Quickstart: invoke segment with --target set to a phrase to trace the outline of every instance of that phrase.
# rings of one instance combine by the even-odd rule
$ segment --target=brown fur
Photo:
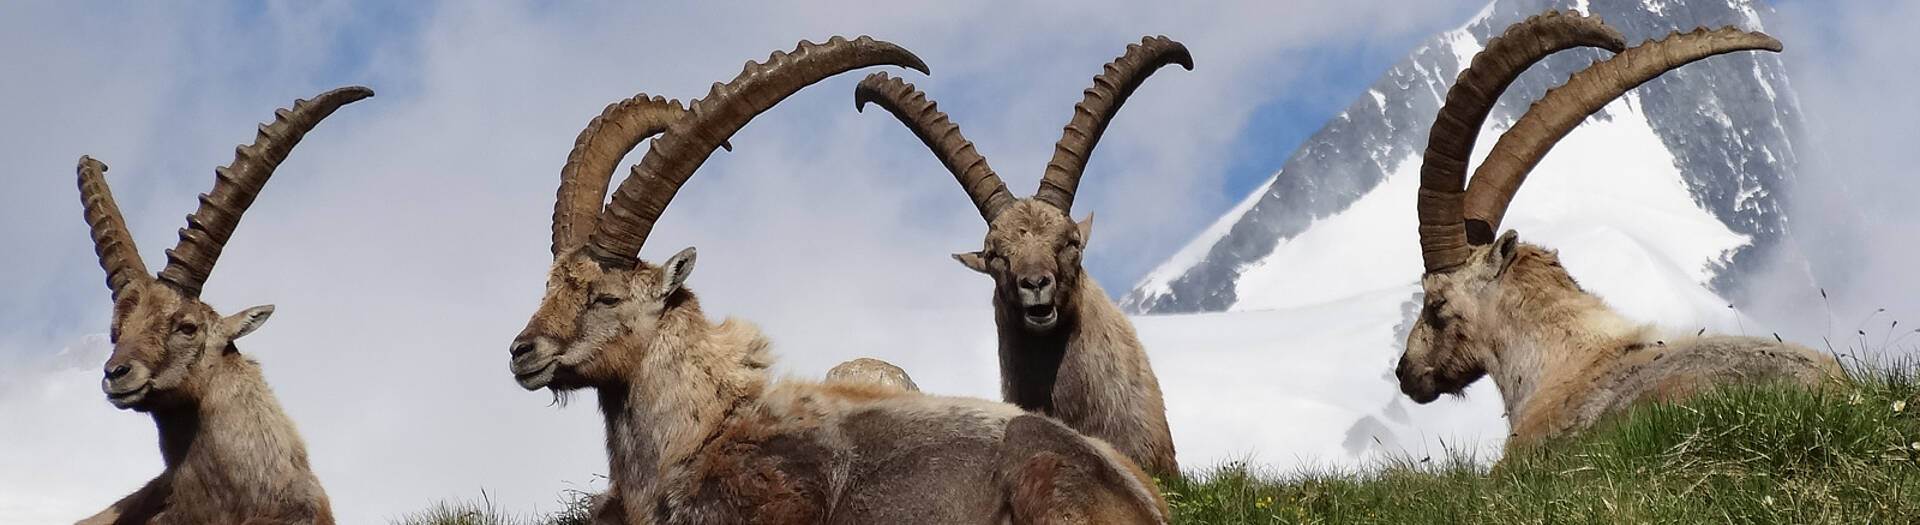
[[[596,502],[595,520],[604,523],[999,523],[1012,519],[1019,468],[1047,453],[1063,458],[1062,477],[1051,488],[1052,499],[1036,512],[1054,523],[1164,523],[1167,517],[1154,489],[1124,458],[1052,420],[1027,415],[1009,404],[931,396],[870,383],[769,382],[769,343],[752,324],[734,320],[710,324],[692,294],[680,286],[693,265],[691,248],[657,266],[644,263],[631,270],[602,268],[574,250],[555,262],[546,298],[514,345],[513,372],[526,389],[596,389],[607,420],[610,484],[607,496]],[[1072,510],[1098,508],[1099,514]]]
[[[1021,199],[991,222],[983,251],[955,255],[966,266],[991,276],[995,283],[993,303],[998,328],[1003,397],[1007,402],[1057,418],[1079,431],[1109,442],[1124,455],[1158,476],[1179,476],[1179,472],[1160,388],[1147,356],[1129,320],[1082,268],[1081,255],[1091,227],[1091,217],[1078,224],[1054,206],[1032,199]],[[1033,307],[1052,307],[1053,320],[1038,320],[1028,315]],[[1026,286],[1038,278],[1048,282],[1042,287]]]
[[[1816,386],[1841,372],[1835,358],[1800,345],[1753,337],[1713,336],[1661,340],[1651,327],[1628,321],[1575,283],[1551,251],[1522,242],[1510,231],[1492,244],[1475,248],[1467,263],[1450,271],[1431,273],[1423,278],[1426,305],[1411,332],[1397,371],[1404,393],[1423,404],[1446,392],[1456,394],[1483,375],[1491,375],[1502,393],[1512,432],[1510,444],[1523,444],[1583,430],[1605,415],[1643,399],[1678,400],[1713,385],[1778,380]]]
[[[910,391],[919,391],[918,387],[903,369],[886,361],[870,358],[857,358],[836,366],[829,371],[824,381],[828,383],[866,383],[885,386]]]
[[[102,384],[115,406],[150,413],[158,429],[165,470],[145,486],[82,523],[229,523],[256,522],[334,524],[328,500],[309,464],[303,442],[267,386],[257,363],[239,353],[231,341],[261,324],[272,309],[263,306],[224,319],[206,305],[148,277],[130,282],[116,303],[112,335],[115,350],[105,366],[109,376]]]

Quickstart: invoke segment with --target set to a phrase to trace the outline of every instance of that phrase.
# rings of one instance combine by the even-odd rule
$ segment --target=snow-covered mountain
[[[1420,264],[1414,204],[1426,134],[1450,84],[1486,40],[1525,17],[1551,8],[1597,13],[1635,42],[1680,29],[1734,25],[1758,31],[1768,7],[1746,0],[1496,0],[1467,24],[1423,43],[1297,150],[1278,173],[1122,298],[1137,324],[1165,386],[1169,415],[1184,464],[1214,464],[1243,450],[1267,466],[1349,465],[1383,453],[1419,457],[1446,448],[1496,453],[1506,434],[1497,390],[1486,380],[1459,397],[1417,406],[1400,395],[1391,371],[1418,305]],[[1560,142],[1529,178],[1503,222],[1528,241],[1559,250],[1566,267],[1582,284],[1628,316],[1676,332],[1765,333],[1733,308],[1730,298],[1770,252],[1790,246],[1784,189],[1798,165],[1792,140],[1799,132],[1799,110],[1778,55],[1744,52],[1710,58],[1664,75],[1609,105]],[[1476,163],[1533,100],[1606,52],[1577,49],[1556,55],[1524,74],[1502,98],[1477,143]],[[1184,434],[1181,430],[1235,427],[1247,430],[1229,435]],[[1246,403],[1265,408],[1248,418]]]
[[[1430,39],[1407,56],[1299,148],[1269,181],[1124,295],[1121,306],[1135,313],[1175,313],[1265,309],[1304,305],[1414,281],[1419,272],[1412,204],[1418,167],[1430,124],[1450,84],[1485,42],[1513,23],[1550,8],[1599,14],[1634,42],[1700,26],[1759,29],[1770,7],[1753,0],[1495,0],[1468,24]],[[1731,298],[1764,255],[1788,245],[1783,187],[1792,177],[1798,161],[1792,140],[1800,131],[1799,109],[1778,54],[1744,52],[1710,58],[1663,75],[1612,104],[1567,137],[1530,177],[1505,224],[1527,239],[1571,252],[1588,245],[1556,234],[1569,228],[1612,237],[1722,297]],[[1554,55],[1519,78],[1501,99],[1478,143],[1480,156],[1530,103],[1578,69],[1606,55],[1601,50],[1574,50]],[[1612,270],[1573,272],[1584,280]]]

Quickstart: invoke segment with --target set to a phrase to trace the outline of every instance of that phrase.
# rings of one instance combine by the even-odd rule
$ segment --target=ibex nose
[[[510,349],[510,354],[514,357],[518,357],[534,350],[535,344],[531,339],[515,340]]]
[[[1021,288],[1029,290],[1043,290],[1051,284],[1052,278],[1048,275],[1043,275],[1024,276],[1020,278],[1019,283]]]
[[[114,367],[106,371],[106,378],[110,380],[117,379],[126,375],[131,372],[131,367],[125,363]]]

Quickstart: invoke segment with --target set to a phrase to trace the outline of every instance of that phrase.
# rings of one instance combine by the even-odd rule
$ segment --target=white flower
[[[1895,413],[1902,412],[1906,407],[1906,402],[1903,400],[1898,400],[1893,403],[1891,408]]]

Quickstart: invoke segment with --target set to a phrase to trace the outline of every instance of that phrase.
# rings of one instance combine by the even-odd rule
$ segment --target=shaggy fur
[[[1512,432],[1510,444],[1524,444],[1585,429],[1605,415],[1643,399],[1676,400],[1713,385],[1778,380],[1815,386],[1841,373],[1835,358],[1800,345],[1761,338],[1724,336],[1690,337],[1662,340],[1651,326],[1630,322],[1577,285],[1552,252],[1520,241],[1510,230],[1495,243],[1476,247],[1467,263],[1450,271],[1430,273],[1424,277],[1425,305],[1411,332],[1397,372],[1403,391],[1418,403],[1430,402],[1443,393],[1456,394],[1484,375],[1491,375],[1503,397]]]
[[[1093,279],[1086,276],[1080,259],[1093,219],[1075,223],[1062,210],[1032,198],[1017,201],[990,224],[983,251],[955,255],[963,264],[994,279],[993,305],[998,328],[1003,398],[1021,407],[1058,418],[1072,428],[1112,444],[1119,452],[1158,476],[1180,475],[1158,381],[1130,322]]]
[[[828,383],[851,382],[861,382],[897,388],[908,391],[919,391],[918,387],[903,369],[886,361],[870,358],[857,358],[836,366],[829,371],[824,381]]]
[[[546,298],[512,348],[511,368],[523,388],[596,389],[608,430],[610,487],[592,511],[597,523],[1082,523],[1165,523],[1169,514],[1149,479],[1103,443],[1078,434],[1058,422],[1001,403],[926,395],[872,383],[769,382],[769,341],[751,324],[733,319],[712,325],[691,293],[681,286],[693,266],[691,247],[658,266],[642,263],[632,270],[604,268],[576,250],[559,257],[551,272]]]
[[[129,524],[270,523],[333,524],[329,501],[309,465],[303,441],[266,384],[257,363],[239,353],[232,341],[258,327],[272,311],[270,306],[254,308],[223,319],[208,306],[150,278],[129,283],[116,303],[112,328],[114,351],[107,364],[103,388],[115,406],[150,413],[158,429],[165,470],[145,486],[80,524]]]

